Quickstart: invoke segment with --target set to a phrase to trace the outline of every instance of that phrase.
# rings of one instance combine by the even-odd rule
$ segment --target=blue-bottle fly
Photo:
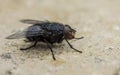
[[[55,43],[62,43],[63,40],[65,40],[72,49],[80,53],[81,53],[83,52],[76,49],[70,44],[68,40],[74,39],[81,39],[84,37],[76,38],[75,38],[75,34],[76,30],[74,30],[74,29],[69,26],[71,25],[65,25],[61,23],[56,22],[44,21],[34,20],[28,19],[24,19],[26,20],[21,20],[22,23],[33,24],[33,25],[22,31],[18,32],[15,32],[17,33],[11,35],[6,38],[9,39],[16,39],[25,38],[29,41],[27,42],[34,42],[34,44],[26,48],[20,48],[20,50],[25,50],[35,47],[38,42],[43,42],[47,44],[47,46],[51,51],[53,59],[56,60],[55,55],[54,57],[54,53],[52,49],[51,45]]]

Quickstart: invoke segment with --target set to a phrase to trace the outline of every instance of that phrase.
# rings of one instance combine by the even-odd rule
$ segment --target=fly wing
[[[46,20],[47,21],[42,21],[29,19],[22,19],[24,20],[20,20],[20,22],[28,24],[39,24],[47,22],[50,22]]]
[[[19,31],[5,38],[8,39],[16,39],[25,38],[26,36],[26,31]]]
[[[36,27],[35,29],[37,30],[31,29],[30,30],[28,29],[21,31],[19,31],[5,38],[8,39],[18,39],[23,38],[36,36],[45,35],[45,31],[43,29]]]

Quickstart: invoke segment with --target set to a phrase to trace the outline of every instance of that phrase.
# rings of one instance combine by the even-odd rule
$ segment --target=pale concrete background
[[[120,1],[118,0],[0,0],[0,75],[120,75]],[[4,38],[18,30],[26,28],[31,25],[29,25],[20,23],[21,22],[18,21],[22,19],[29,19],[46,20],[59,22],[70,25],[77,30],[76,37],[84,36],[85,38],[81,40],[75,41],[70,41],[72,45],[76,48],[83,51],[82,55],[74,51],[70,48],[69,47],[66,42],[63,42],[62,45],[58,45],[53,48],[54,52],[55,50],[55,55],[57,59],[57,61],[53,61],[50,51],[44,44],[40,44],[35,48],[25,51],[20,51],[19,48],[29,46],[25,43],[24,43],[23,39],[19,40],[8,40]]]

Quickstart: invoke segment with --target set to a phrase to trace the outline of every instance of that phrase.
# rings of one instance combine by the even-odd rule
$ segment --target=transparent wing
[[[26,31],[19,31],[5,38],[8,39],[16,39],[25,38],[26,36]]]
[[[19,31],[5,38],[8,39],[17,39],[29,37],[36,36],[44,35],[45,33],[45,31],[41,29],[32,30],[31,28],[31,30],[25,29],[27,30]]]
[[[28,24],[38,24],[42,23],[49,22],[48,20],[42,21],[29,19],[22,19],[24,20],[20,20],[20,22]]]

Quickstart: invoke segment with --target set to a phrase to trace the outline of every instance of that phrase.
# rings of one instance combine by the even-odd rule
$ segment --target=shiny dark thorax
[[[36,41],[36,40],[40,41],[45,42],[44,39],[48,41],[48,42],[52,44],[55,43],[61,43],[63,41],[64,31],[64,25],[63,25],[59,23],[54,23],[46,22],[48,23],[35,24],[29,27],[27,32],[26,35],[27,39],[30,41]],[[29,36],[30,34],[33,35],[37,35],[39,36]],[[38,35],[39,33],[40,35]]]

